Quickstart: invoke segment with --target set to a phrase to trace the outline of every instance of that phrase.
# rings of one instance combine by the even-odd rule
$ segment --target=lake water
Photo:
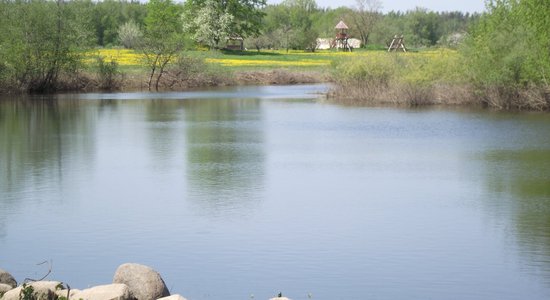
[[[267,299],[279,293],[294,299],[550,299],[550,114],[510,113],[456,109],[357,108],[334,105],[316,97],[328,88],[323,85],[306,86],[250,87],[179,93],[134,93],[63,95],[47,98],[0,100],[0,268],[10,271],[20,283],[24,278],[39,278],[47,272],[48,265],[35,265],[45,260],[53,262],[50,279],[65,281],[75,288],[111,283],[115,269],[122,263],[135,262],[151,266],[161,273],[171,292],[191,299]]]

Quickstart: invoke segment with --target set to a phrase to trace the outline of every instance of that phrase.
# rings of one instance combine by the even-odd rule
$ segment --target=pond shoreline
[[[241,71],[230,73],[221,72],[208,74],[205,72],[200,72],[196,74],[182,76],[178,74],[167,73],[160,82],[158,90],[156,90],[153,84],[149,90],[148,83],[148,75],[144,72],[129,74],[120,74],[110,79],[108,85],[95,75],[85,72],[76,74],[72,76],[62,76],[59,80],[58,85],[56,89],[43,92],[26,92],[12,87],[0,87],[0,95],[27,94],[35,94],[35,95],[72,92],[77,93],[100,92],[131,92],[156,91],[182,91],[213,87],[245,86],[250,85],[289,85],[323,83],[327,83],[332,81],[330,75],[317,71],[296,71],[285,69],[273,69],[269,70],[249,71]]]
[[[106,84],[95,75],[88,73],[79,73],[74,76],[65,76],[60,79],[58,90],[41,93],[27,93],[0,86],[0,95],[26,94],[43,95],[55,93],[131,92],[150,92],[186,91],[217,87],[259,86],[270,85],[295,85],[325,83],[332,83],[333,87],[326,93],[326,97],[330,103],[360,106],[398,106],[415,107],[440,105],[449,106],[483,107],[497,110],[516,111],[548,111],[550,107],[550,92],[544,87],[531,87],[520,89],[501,89],[497,87],[480,89],[464,83],[441,83],[425,85],[406,84],[402,83],[383,84],[371,78],[351,80],[336,78],[328,72],[316,71],[300,71],[281,68],[277,69],[210,73],[201,71],[197,73],[184,75],[167,72],[159,83],[158,90],[154,84],[149,88],[148,81],[148,74],[144,72],[129,74],[118,74]]]
[[[212,87],[236,86],[259,85],[286,85],[303,84],[324,83],[331,82],[331,78],[327,75],[320,72],[312,71],[293,71],[285,69],[275,69],[271,70],[251,71],[240,71],[232,73],[219,73],[211,74],[201,73],[190,76],[180,77],[169,73],[160,83],[158,91],[181,91]],[[145,91],[149,90],[147,81],[146,74],[124,76],[119,86],[112,89],[108,89],[94,88],[87,91]],[[155,91],[155,87],[151,86],[151,91]]]

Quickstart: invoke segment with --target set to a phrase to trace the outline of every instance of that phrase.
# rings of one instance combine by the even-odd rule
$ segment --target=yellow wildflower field
[[[263,66],[280,67],[308,67],[327,66],[332,62],[330,60],[320,59],[316,60],[310,59],[306,59],[295,61],[270,60],[260,59],[256,59],[252,60],[248,59],[236,59],[214,58],[207,58],[204,62],[215,64],[219,64],[223,66],[234,67],[253,67],[257,66],[259,67]]]
[[[390,53],[384,51],[362,51],[348,52],[325,50],[310,52],[291,50],[287,52],[286,50],[266,50],[257,55],[255,51],[251,51],[243,55],[223,54],[204,51],[189,51],[189,55],[193,56],[206,57],[204,61],[208,64],[232,68],[275,68],[280,67],[316,68],[330,66],[332,62],[353,57],[364,57],[370,59],[386,59]],[[144,55],[130,49],[96,49],[85,53],[85,63],[90,65],[94,64],[97,57],[102,57],[108,61],[115,61],[121,66],[144,67]],[[430,50],[417,52],[397,53],[391,53],[397,55],[412,58],[421,58],[422,61],[426,60],[431,60],[452,59],[458,56],[456,51],[445,49],[443,50]]]
[[[98,49],[86,52],[85,57],[85,63],[89,64],[93,64],[98,56],[108,61],[113,61],[117,62],[121,66],[141,66],[143,63],[143,55],[135,52],[134,50],[128,49]]]

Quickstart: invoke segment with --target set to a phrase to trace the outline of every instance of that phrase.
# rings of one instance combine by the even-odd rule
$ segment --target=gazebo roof
[[[341,21],[336,25],[335,29],[349,29],[347,25],[342,21]]]

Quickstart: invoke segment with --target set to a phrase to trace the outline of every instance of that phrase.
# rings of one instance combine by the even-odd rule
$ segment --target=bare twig
[[[45,279],[51,273],[52,269],[52,261],[50,260],[49,262],[47,261],[42,262],[37,264],[37,266],[46,264],[47,262],[48,264],[48,271],[42,278],[38,279],[25,278],[24,280],[25,284],[27,282],[32,282],[41,281]]]

